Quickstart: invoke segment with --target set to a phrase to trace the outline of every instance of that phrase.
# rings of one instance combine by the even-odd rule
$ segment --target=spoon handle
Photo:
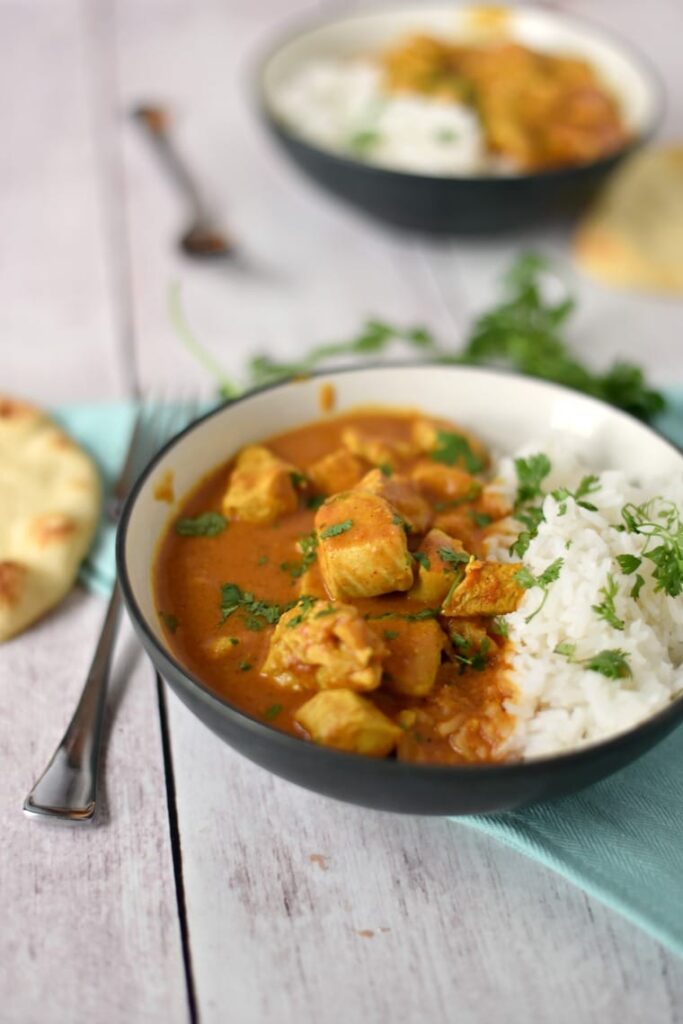
[[[209,220],[208,208],[189,168],[171,139],[168,117],[163,108],[143,105],[134,109],[133,117],[145,132],[166,171],[188,203],[193,217],[198,221]]]

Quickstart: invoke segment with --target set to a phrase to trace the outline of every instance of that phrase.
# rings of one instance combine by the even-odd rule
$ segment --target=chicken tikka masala
[[[481,440],[455,424],[404,411],[376,409],[330,417],[249,446],[203,480],[182,504],[162,540],[155,567],[155,596],[170,648],[181,662],[215,692],[254,717],[314,743],[364,755],[422,762],[464,763],[496,761],[513,722],[503,706],[514,693],[507,678],[505,616],[516,608],[524,591],[514,577],[520,565],[487,560],[487,541],[511,511],[507,500],[488,479],[489,455]]]

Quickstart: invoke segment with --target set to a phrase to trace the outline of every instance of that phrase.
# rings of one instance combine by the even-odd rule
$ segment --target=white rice
[[[275,99],[276,111],[290,128],[310,141],[372,164],[402,170],[438,175],[462,175],[482,172],[486,168],[488,159],[478,117],[469,107],[455,102],[437,101],[414,94],[388,95],[381,89],[381,70],[370,61],[322,59],[301,66],[281,87]]]
[[[683,691],[683,597],[672,598],[663,591],[655,592],[654,565],[645,558],[638,570],[646,581],[637,600],[629,596],[635,577],[624,575],[615,557],[620,554],[640,555],[644,541],[643,536],[613,529],[622,522],[621,508],[630,501],[638,504],[661,495],[683,509],[683,477],[637,483],[622,472],[584,466],[564,437],[525,447],[518,455],[545,452],[551,460],[552,472],[542,485],[545,492],[564,485],[574,490],[586,472],[597,473],[600,487],[586,499],[598,509],[590,512],[568,498],[564,515],[558,502],[549,494],[543,501],[544,520],[522,559],[536,577],[558,558],[564,559],[558,579],[549,586],[547,599],[541,610],[528,621],[542,601],[542,592],[537,586],[527,590],[517,611],[506,617],[512,646],[511,676],[518,695],[505,706],[517,721],[505,753],[527,759],[576,748],[627,730],[662,708]],[[602,651],[619,649],[626,654],[631,676],[614,680],[577,663]],[[611,572],[618,587],[614,610],[624,624],[623,630],[613,627],[592,609],[605,599],[601,592]],[[517,485],[513,458],[501,461],[498,486],[514,497]],[[509,534],[490,556],[517,560],[507,553]],[[576,645],[571,659],[555,651],[559,643]]]

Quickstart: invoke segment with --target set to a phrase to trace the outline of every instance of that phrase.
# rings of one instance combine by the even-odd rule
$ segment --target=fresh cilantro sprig
[[[544,519],[542,507],[535,502],[544,498],[543,482],[550,472],[552,467],[549,459],[545,453],[538,453],[525,457],[517,457],[514,462],[518,485],[513,512],[514,518],[524,526],[510,548],[510,553],[522,558],[526,552],[530,543],[537,535],[539,526]]]
[[[672,597],[678,597],[683,591],[683,524],[680,511],[674,502],[658,496],[640,505],[629,503],[622,508],[621,513],[623,524],[622,529],[629,533],[638,534],[646,538],[641,556],[654,564],[652,575],[656,583],[655,590],[664,592]],[[633,567],[632,572],[639,567],[629,561],[628,565]]]
[[[591,607],[595,614],[600,618],[619,631],[623,631],[625,627],[624,621],[617,615],[615,605],[615,598],[620,590],[612,574],[608,574],[605,586],[600,589],[600,593],[603,598],[602,602]]]
[[[515,573],[513,578],[525,589],[540,588],[543,593],[542,600],[534,612],[524,620],[527,624],[540,612],[546,602],[551,584],[558,579],[564,563],[564,558],[559,558],[552,562],[540,575],[534,575],[525,565]]]
[[[256,356],[247,365],[247,387],[259,386],[287,378],[305,375],[320,366],[333,364],[340,359],[360,362],[378,359],[396,342],[407,345],[425,358],[447,364],[494,365],[561,384],[599,398],[648,422],[665,409],[664,396],[649,386],[641,369],[633,364],[617,362],[604,374],[594,372],[573,355],[563,332],[576,303],[570,295],[553,302],[544,295],[544,283],[553,272],[550,262],[535,253],[526,253],[515,261],[505,277],[503,299],[478,318],[463,349],[454,351],[440,344],[429,330],[420,326],[404,328],[379,319],[368,320],[359,333],[349,340],[315,346],[303,357],[290,362],[279,361],[267,355]],[[182,309],[179,290],[176,285],[170,293],[169,306],[171,320],[181,341],[216,381],[222,399],[232,399],[244,390],[229,378],[213,355],[194,336]]]

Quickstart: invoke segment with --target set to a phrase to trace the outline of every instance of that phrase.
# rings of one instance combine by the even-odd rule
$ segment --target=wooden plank
[[[443,820],[389,815],[351,807],[305,792],[248,763],[207,732],[176,699],[170,707],[179,814],[183,829],[183,858],[196,985],[203,1024],[220,1024],[228,1006],[242,1024],[301,1019],[331,1024],[349,1020],[412,1022],[419,1020],[485,1022],[504,1018],[512,1024],[559,1024],[679,1020],[683,997],[682,964],[635,928],[548,871],[461,825]]]
[[[0,744],[4,775],[0,799],[0,886],[4,895],[0,935],[0,1017],[9,1024],[42,1024],[46,1021],[186,1021],[187,1007],[169,835],[155,680],[127,627],[117,652],[110,701],[103,809],[96,826],[70,830],[26,819],[21,812],[22,800],[53,750],[75,705],[101,624],[105,602],[78,589],[42,623],[0,648],[0,699],[4,708]],[[96,145],[86,99],[92,90],[84,62],[88,44],[77,0],[55,4],[17,1],[0,6],[2,53],[0,76],[5,98],[5,146],[0,168],[0,209],[3,217],[0,325],[3,339],[2,389],[45,404],[72,399],[117,396],[122,388],[106,243],[102,225]]]
[[[504,1015],[513,1022],[675,1020],[683,998],[683,968],[663,948],[550,872],[458,824],[381,815],[327,801],[283,783],[228,751],[170,695],[169,715],[192,960],[201,1021],[222,1022],[228,1014],[241,1022],[383,1020],[490,1021]],[[349,335],[369,312],[405,322],[422,321],[444,334],[464,325],[471,278],[465,282],[460,310],[433,267],[447,275],[458,245],[417,249],[402,236],[371,225],[307,186],[262,137],[248,108],[244,71],[278,15],[273,3],[250,8],[221,0],[192,10],[182,3],[125,1],[119,8],[120,72],[125,107],[147,98],[167,100],[178,112],[177,136],[244,244],[249,269],[199,267],[186,263],[170,248],[183,222],[174,195],[162,185],[142,141],[131,130],[124,143],[139,358],[144,380],[206,387],[206,377],[177,345],[164,308],[169,281],[182,281],[187,309],[198,336],[236,372],[249,352],[266,347],[284,356],[319,340]],[[479,257],[478,272],[488,283],[495,257],[502,263],[506,250],[485,245],[462,250]]]

